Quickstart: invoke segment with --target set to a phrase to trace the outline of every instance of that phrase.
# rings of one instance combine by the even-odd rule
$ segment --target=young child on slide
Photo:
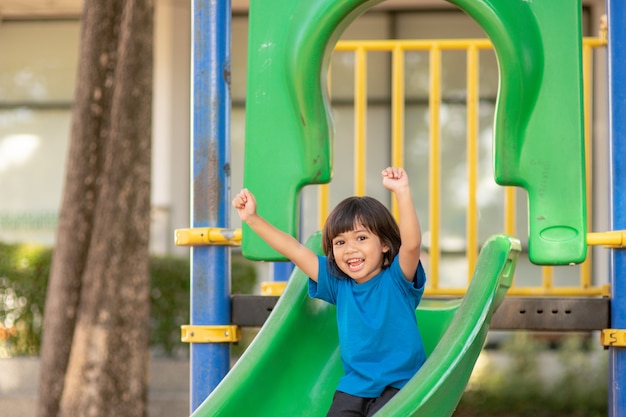
[[[421,367],[425,360],[425,353],[415,316],[415,310],[422,297],[426,280],[425,273],[420,261],[421,231],[410,191],[408,176],[402,168],[388,167],[382,171],[382,184],[396,195],[399,211],[399,226],[385,206],[372,197],[349,197],[338,204],[328,217],[323,230],[323,250],[326,256],[319,256],[290,235],[276,228],[258,215],[255,198],[249,190],[243,189],[232,202],[242,220],[274,249],[290,260],[309,277],[309,295],[336,305],[340,350],[344,370],[327,416],[371,416],[395,395]]]

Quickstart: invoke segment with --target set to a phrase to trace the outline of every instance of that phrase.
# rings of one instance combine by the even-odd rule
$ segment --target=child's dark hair
[[[395,220],[387,208],[380,202],[374,198],[365,196],[361,197],[354,196],[345,199],[339,203],[329,215],[324,226],[322,240],[323,250],[328,259],[332,275],[345,277],[344,273],[340,271],[334,258],[332,240],[339,234],[353,230],[360,224],[378,237],[384,245],[388,247],[389,251],[383,254],[383,268],[389,266],[399,251],[401,241],[399,228]]]

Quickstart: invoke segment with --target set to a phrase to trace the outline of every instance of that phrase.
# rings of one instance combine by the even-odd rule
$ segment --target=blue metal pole
[[[229,162],[230,96],[229,90],[230,76],[230,0],[194,0],[192,4],[192,76],[191,95],[192,99],[191,200],[191,227],[229,227]],[[205,326],[230,324],[230,249],[225,246],[198,246],[191,249],[191,325]],[[190,407],[192,412],[197,408],[228,372],[230,360],[230,346],[226,343],[192,343],[190,347]]]
[[[608,65],[609,123],[611,207],[611,230],[626,230],[626,75],[622,69],[626,60],[626,2],[622,0],[608,0]],[[611,294],[611,328],[622,330],[626,329],[626,249],[615,249],[611,251],[610,270]],[[626,417],[626,347],[610,347],[609,356],[609,417]]]
[[[290,262],[274,262],[272,265],[272,280],[276,282],[284,282],[288,280],[294,268],[294,264]]]

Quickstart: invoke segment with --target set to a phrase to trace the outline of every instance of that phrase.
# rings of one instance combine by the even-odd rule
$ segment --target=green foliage
[[[595,417],[606,416],[608,411],[607,363],[597,358],[606,359],[606,355],[594,355],[584,346],[582,337],[573,335],[565,336],[557,351],[550,353],[558,358],[558,373],[552,374],[540,368],[538,357],[543,353],[548,352],[546,344],[539,341],[526,332],[516,332],[503,348],[503,352],[509,359],[505,367],[490,367],[478,383],[468,389],[462,398],[454,417],[477,417],[487,415],[497,417],[557,417],[561,416],[574,417]]]
[[[52,252],[50,248],[31,245],[9,245],[0,243],[0,358],[25,355],[38,355],[40,349],[44,306]],[[189,314],[190,292],[189,286],[190,266],[188,258],[152,256],[150,261],[151,281],[151,345],[154,352],[160,355],[170,356],[181,352],[186,355],[189,346],[180,342],[180,326],[189,323]],[[253,263],[238,254],[233,254],[231,267],[232,293],[252,293],[256,280],[256,273]]]
[[[0,357],[7,357],[15,354],[24,355],[37,355],[39,350],[43,320],[43,310],[52,251],[48,248],[32,245],[7,245],[0,243]]]
[[[585,341],[580,337],[573,336],[566,339],[559,350],[559,362],[564,371],[561,377],[554,385],[552,390],[555,402],[559,409],[563,410],[563,414],[570,416],[600,417],[608,414],[607,404],[608,386],[608,354],[602,356],[594,361],[585,347]]]
[[[156,354],[170,356],[177,354],[186,354],[188,346],[181,343],[181,325],[188,324],[190,315],[190,264],[188,258],[164,257],[152,257],[151,262],[151,338],[151,345]],[[248,294],[252,293],[256,280],[256,272],[252,262],[247,260],[240,255],[233,254],[231,261],[231,293]]]
[[[151,276],[151,317],[150,321],[151,333],[151,343],[152,349],[167,356],[172,355],[176,349],[182,349],[180,339],[181,335],[180,326],[189,322],[189,309],[190,292],[189,287],[190,283],[189,274],[190,269],[188,259],[172,257],[153,257],[150,264]]]

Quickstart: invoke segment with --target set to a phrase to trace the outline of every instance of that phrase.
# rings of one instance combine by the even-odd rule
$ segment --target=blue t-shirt
[[[407,281],[402,273],[397,256],[389,267],[384,268],[379,274],[362,284],[358,284],[349,278],[340,278],[330,275],[326,257],[318,256],[319,267],[318,282],[309,279],[309,295],[336,305],[339,341],[344,373],[336,390],[360,397],[373,398],[380,396],[387,385],[401,389],[420,368],[425,360],[424,346],[417,325],[415,310],[422,297],[426,280],[424,270],[420,261],[413,282]]]

